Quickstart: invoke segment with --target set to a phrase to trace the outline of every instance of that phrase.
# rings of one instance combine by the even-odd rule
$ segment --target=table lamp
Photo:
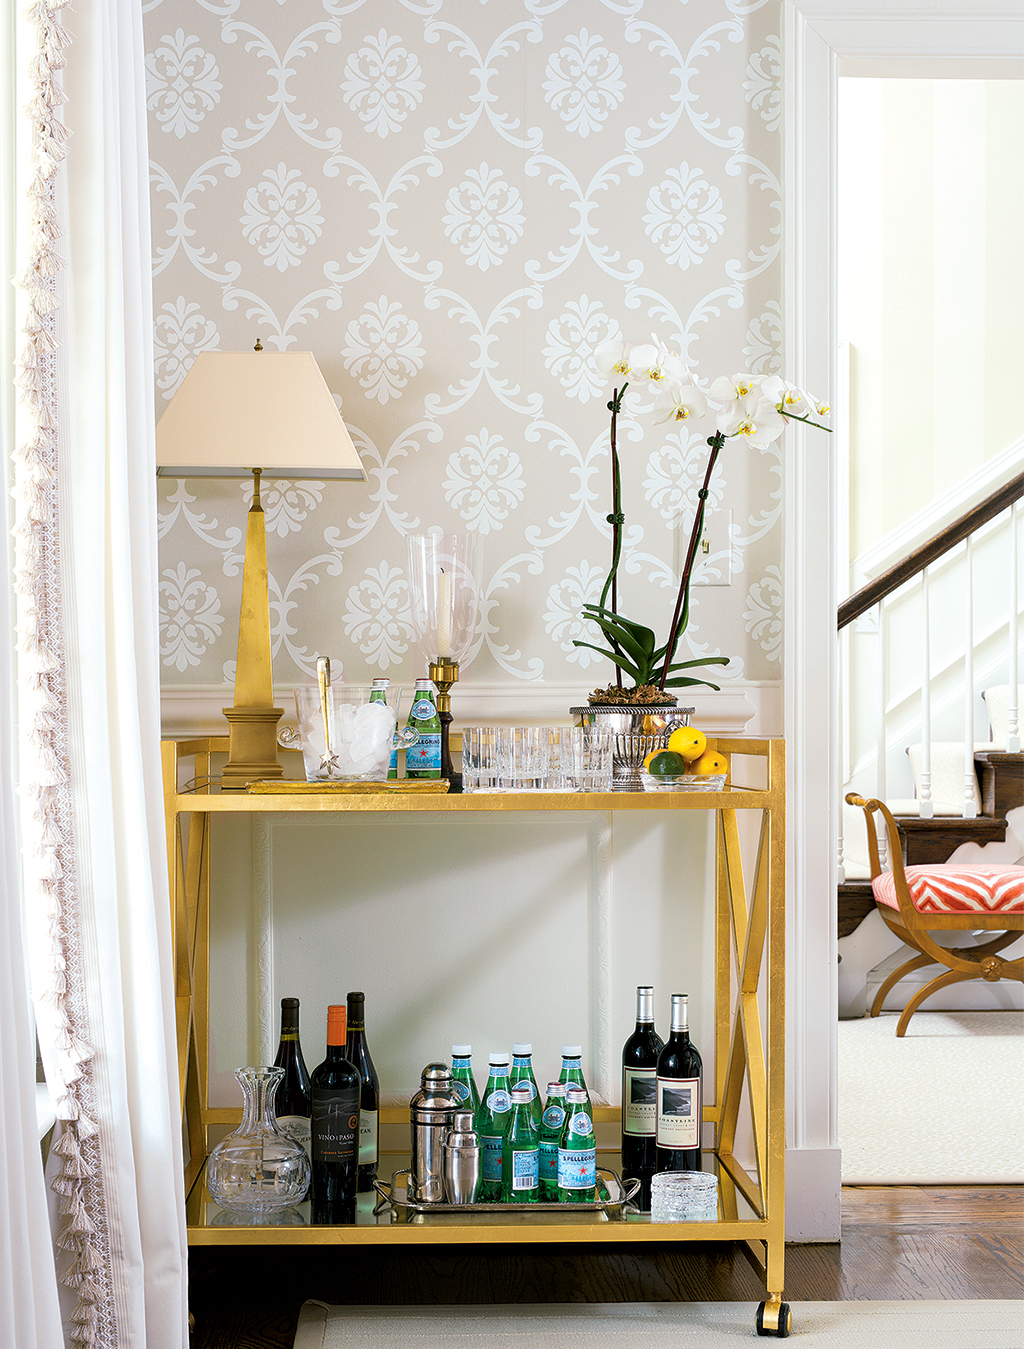
[[[200,352],[160,420],[156,431],[157,476],[181,478],[254,478],[254,493],[248,516],[233,707],[222,709],[229,724],[229,758],[222,775],[222,790],[243,791],[249,781],[283,776],[277,753],[277,724],[284,710],[273,706],[273,691],[265,518],[260,499],[260,476],[267,471],[290,480],[367,480],[359,457],[312,352],[266,352],[258,341],[253,352]]]

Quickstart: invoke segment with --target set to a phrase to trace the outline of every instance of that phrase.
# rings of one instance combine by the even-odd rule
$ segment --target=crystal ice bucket
[[[288,748],[301,748],[307,781],[386,781],[392,748],[405,749],[419,738],[415,731],[396,731],[402,689],[393,685],[383,691],[387,701],[370,701],[371,685],[331,684],[326,689],[326,702],[322,703],[319,685],[298,686],[294,691],[299,731],[286,728],[279,736],[279,743]]]

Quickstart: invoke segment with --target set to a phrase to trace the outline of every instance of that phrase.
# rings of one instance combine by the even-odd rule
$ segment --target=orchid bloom
[[[692,418],[702,418],[707,410],[707,399],[701,390],[689,380],[673,379],[662,390],[655,402],[654,407],[656,425],[672,420],[683,421]]]
[[[594,360],[597,370],[606,378],[628,378],[633,370],[631,359],[633,349],[627,347],[623,340],[610,340],[599,345],[594,352]]]
[[[730,377],[721,376],[712,383],[708,391],[708,395],[712,400],[725,404],[735,403],[751,394],[758,386],[758,381],[748,373],[743,372]]]
[[[726,437],[744,437],[753,448],[763,449],[780,436],[785,424],[784,418],[769,398],[763,396],[760,390],[755,388],[743,397],[733,400],[717,414],[717,430]]]

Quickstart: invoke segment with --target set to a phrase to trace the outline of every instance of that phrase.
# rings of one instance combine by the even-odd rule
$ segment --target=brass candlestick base
[[[441,776],[449,781],[449,791],[453,793],[462,793],[462,774],[454,770],[450,754],[449,729],[453,719],[450,708],[450,688],[458,679],[459,667],[458,662],[446,657],[438,656],[429,666],[429,677],[438,690],[438,712],[441,725]]]

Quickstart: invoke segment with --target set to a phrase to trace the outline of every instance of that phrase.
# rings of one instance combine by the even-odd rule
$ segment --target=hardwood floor
[[[265,1248],[198,1247],[190,1252],[191,1305],[196,1321],[192,1349],[281,1349],[292,1344],[299,1307],[309,1296],[337,1304],[428,1305],[641,1301],[760,1301],[764,1289],[740,1247],[711,1244],[704,1246],[529,1249],[503,1246],[422,1250],[407,1248]],[[828,1245],[793,1245],[787,1248],[787,1297],[791,1300],[980,1299],[1024,1297],[1024,1187],[844,1187],[842,1242]]]

